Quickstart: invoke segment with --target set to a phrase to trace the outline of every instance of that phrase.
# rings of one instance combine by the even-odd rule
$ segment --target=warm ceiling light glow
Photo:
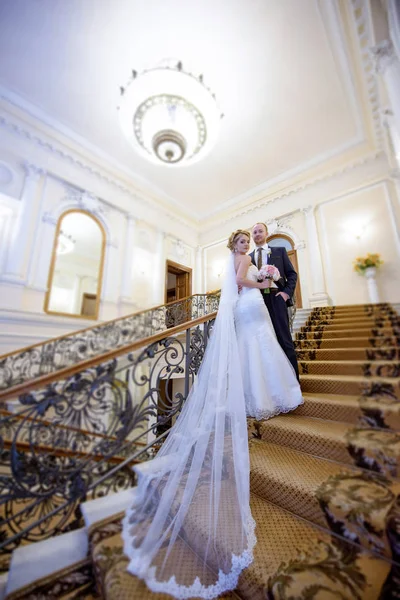
[[[214,145],[217,137],[222,116],[219,112],[215,97],[204,84],[202,76],[197,77],[183,70],[182,62],[165,64],[139,73],[134,71],[127,85],[121,88],[121,103],[119,107],[119,114],[122,130],[134,148],[144,156],[157,164],[172,165],[192,164],[206,155]]]

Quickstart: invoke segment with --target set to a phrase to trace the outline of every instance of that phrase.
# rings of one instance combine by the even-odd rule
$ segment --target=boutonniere
[[[268,257],[272,252],[273,251],[269,248],[268,247],[267,253]]]

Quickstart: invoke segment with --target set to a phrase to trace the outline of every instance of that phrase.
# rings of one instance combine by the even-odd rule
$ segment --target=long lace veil
[[[253,560],[252,550],[255,543],[254,524],[249,505],[249,459],[244,395],[234,321],[234,307],[238,297],[234,265],[233,253],[227,261],[226,271],[217,318],[198,374],[180,415],[156,458],[136,468],[139,478],[134,504],[127,513],[123,523],[124,552],[131,559],[127,570],[143,579],[152,591],[166,593],[178,598],[214,598],[236,587],[239,575]]]

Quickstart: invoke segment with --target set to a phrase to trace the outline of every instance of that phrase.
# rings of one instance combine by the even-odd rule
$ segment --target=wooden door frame
[[[167,297],[168,279],[168,275],[169,269],[173,274],[178,274],[182,272],[188,273],[189,277],[189,296],[192,295],[192,268],[188,267],[167,259],[166,261],[165,274],[165,282],[164,301],[167,305]],[[174,273],[174,269],[179,272],[178,273]]]
[[[292,248],[290,251],[287,251],[289,258],[294,255],[296,258],[297,268],[298,270],[298,260],[297,251],[294,247],[294,242],[292,238],[286,234],[282,233],[277,233],[268,235],[267,240],[267,244],[269,240],[278,238],[282,238],[287,240],[291,244]],[[295,292],[296,294],[296,304],[297,308],[302,308],[302,298],[300,281],[300,277],[298,276]]]

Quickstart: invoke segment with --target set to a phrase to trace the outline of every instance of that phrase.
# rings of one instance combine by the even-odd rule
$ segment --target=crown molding
[[[84,171],[102,182],[107,184],[133,199],[157,211],[160,216],[179,222],[183,225],[196,228],[198,221],[187,214],[183,214],[182,207],[172,198],[163,194],[164,198],[156,198],[146,191],[138,190],[135,186],[135,176],[122,167],[115,166],[121,174],[121,179],[117,174],[113,174],[94,160],[98,158],[104,161],[110,161],[111,167],[115,161],[104,156],[99,156],[99,152],[83,146],[81,150],[91,152],[90,159],[84,157],[82,153],[70,147],[63,141],[57,140],[42,128],[51,128],[56,135],[61,136],[77,144],[82,144],[82,142],[69,137],[67,133],[57,128],[54,124],[50,125],[42,121],[35,115],[25,109],[22,105],[27,103],[22,101],[20,106],[14,93],[12,101],[0,86],[0,100],[9,107],[0,106],[0,128],[39,147],[50,154],[54,155],[59,159]],[[24,113],[34,121],[34,125],[29,123],[11,110],[7,110],[11,106]],[[171,202],[177,207],[177,211],[168,210],[162,200]],[[132,185],[125,184],[122,177],[129,177],[132,181]]]
[[[250,205],[234,212],[237,217],[254,210],[251,198],[260,194],[267,195],[273,187],[285,181],[303,176],[306,181],[311,175],[309,171],[364,143],[372,147],[372,160],[384,149],[384,133],[378,87],[377,74],[374,69],[373,58],[369,48],[374,44],[369,3],[353,0],[346,5],[346,17],[358,55],[358,65],[363,82],[362,98],[357,98],[357,90],[353,82],[354,74],[351,67],[350,44],[344,33],[345,16],[340,14],[340,5],[329,0],[319,0],[317,4],[324,26],[329,45],[332,49],[338,73],[350,102],[356,127],[356,135],[346,143],[307,162],[259,185],[227,201],[203,217],[200,223],[214,222],[214,218],[220,223],[227,222],[230,218],[224,220],[222,213],[242,202],[250,201]],[[366,125],[370,128],[370,144],[364,129],[357,102],[366,102],[369,108]],[[358,166],[371,157],[367,157],[360,160],[347,160],[350,166],[330,172],[327,177]],[[307,186],[322,179],[317,177],[311,179]],[[261,203],[257,208],[266,204]]]
[[[152,193],[138,188],[151,184],[107,155],[103,151],[47,115],[42,111],[11,91],[0,86],[0,98],[3,102],[3,109],[0,113],[0,127],[56,156],[60,160],[71,164],[126,195],[137,202],[157,212],[157,219],[179,224],[201,233],[208,227],[214,228],[235,218],[249,213],[310,186],[345,172],[376,158],[381,150],[384,137],[378,91],[378,76],[374,69],[370,49],[374,44],[369,1],[351,0],[343,6],[331,0],[318,0],[318,9],[323,17],[326,34],[333,52],[339,75],[355,116],[356,135],[345,144],[320,155],[223,203],[215,210],[201,217],[193,212],[189,213],[177,200],[157,189]],[[373,134],[369,144],[362,129],[363,122],[357,114],[357,90],[352,81],[352,62],[354,58],[363,84],[363,96],[369,107],[365,120]],[[356,160],[343,157],[344,167],[337,167],[337,157],[356,148],[361,143],[374,147],[375,152]],[[329,168],[328,174],[314,175],[310,171],[336,159],[336,165]],[[284,183],[284,189],[276,192],[272,189]],[[350,57],[350,41],[353,51]],[[174,207],[165,207],[167,202]],[[241,202],[241,207],[234,208]]]
[[[356,49],[360,65],[360,72],[365,92],[366,102],[368,103],[370,115],[372,132],[375,144],[379,149],[383,149],[384,145],[384,130],[381,117],[381,109],[379,89],[379,79],[374,63],[374,55],[371,50],[375,45],[375,41],[373,31],[371,9],[369,2],[356,0],[343,4],[343,8],[349,12],[349,23],[352,35],[355,41]]]
[[[283,190],[277,193],[270,192],[270,194],[249,204],[242,208],[232,212],[228,215],[211,223],[205,223],[201,232],[218,227],[235,219],[252,213],[271,204],[302,191],[322,182],[332,180],[361,166],[375,161],[384,154],[380,150],[373,153],[366,155],[329,172],[297,183],[291,186],[288,186]]]

